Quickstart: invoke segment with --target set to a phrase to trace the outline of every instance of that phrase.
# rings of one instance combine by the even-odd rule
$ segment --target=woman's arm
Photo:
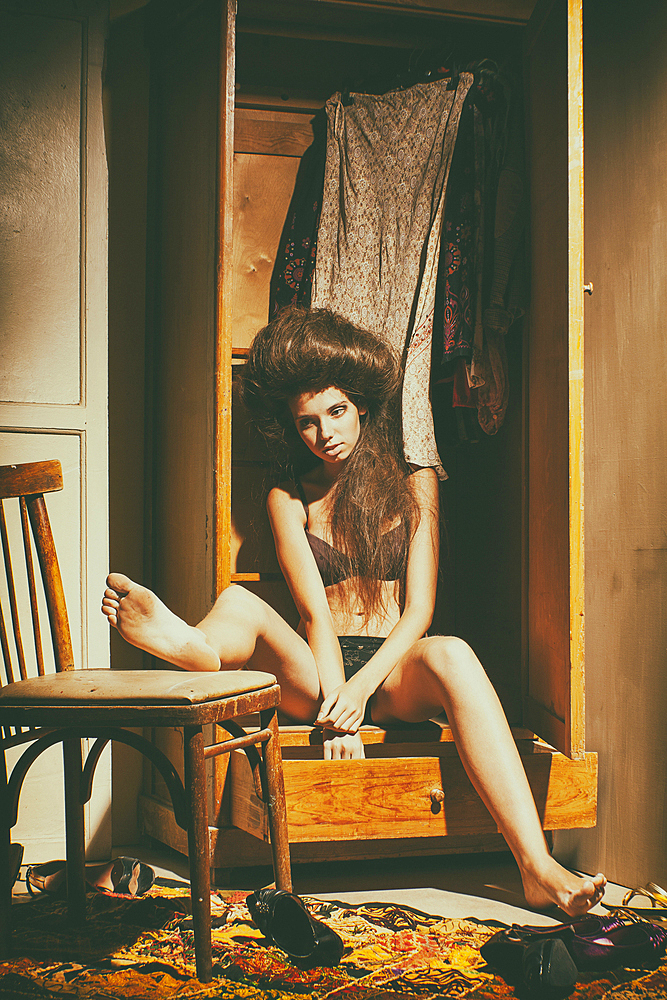
[[[301,501],[296,494],[282,487],[276,487],[270,493],[266,504],[275,542],[277,557],[306,630],[307,640],[313,654],[318,672],[322,696],[326,697],[345,683],[342,656],[328,603],[324,586],[305,534],[306,519]],[[327,726],[323,734],[323,751],[325,759],[363,758],[365,754],[360,735],[336,732],[334,726]]]
[[[278,560],[306,631],[306,637],[316,662],[323,698],[344,683],[342,656],[327,599],[325,589],[305,533],[306,519],[302,503],[295,492],[281,485],[271,490],[267,502],[267,509],[273,533]]]
[[[435,606],[439,549],[439,502],[438,481],[434,470],[425,468],[418,470],[409,477],[419,508],[420,520],[411,544],[408,558],[405,589],[405,605],[401,617],[374,656],[349,681],[325,697],[316,721],[321,724],[334,726],[339,729],[355,732],[361,724],[368,699],[378,689],[401,658],[416,641],[423,636],[431,623]]]

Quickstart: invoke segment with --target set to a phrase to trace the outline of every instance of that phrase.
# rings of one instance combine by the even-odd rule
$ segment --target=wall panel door
[[[63,465],[64,490],[49,500],[68,604],[76,667],[108,667],[108,627],[98,609],[108,563],[107,454],[107,178],[101,95],[107,4],[100,0],[72,3],[31,1],[18,5],[4,4],[0,19],[0,105],[3,109],[1,149],[3,168],[0,221],[0,279],[2,314],[0,333],[0,464],[59,458]],[[25,844],[27,861],[47,860],[63,850],[63,822],[51,790],[62,769],[58,753],[39,761],[28,775],[15,839]],[[105,858],[110,850],[110,754],[96,774],[94,797],[88,809],[89,852]],[[43,809],[46,798],[55,808]]]

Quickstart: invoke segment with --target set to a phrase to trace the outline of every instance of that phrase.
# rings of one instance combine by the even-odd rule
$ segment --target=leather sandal
[[[318,920],[311,916],[303,901],[295,894],[277,889],[262,889],[251,894],[245,899],[253,921],[266,938],[306,967],[331,966],[339,962],[344,950],[343,942],[337,933]]]
[[[667,892],[655,883],[649,882],[643,887],[628,890],[623,897],[622,902],[622,906],[628,906],[630,900],[636,896],[644,896],[650,900],[652,908],[659,907],[667,908]]]
[[[155,872],[151,867],[134,858],[120,857],[103,864],[86,865],[85,873],[87,886],[94,891],[136,896],[145,894],[155,881]],[[58,860],[27,868],[26,883],[29,893],[33,896],[43,892],[50,895],[61,896],[66,892],[66,861]]]
[[[646,919],[653,922],[658,921],[664,924],[667,920],[667,892],[655,883],[650,882],[642,887],[628,890],[623,897],[621,904],[610,904],[602,901],[601,905],[608,911],[622,914],[626,916]],[[643,897],[650,902],[650,907],[646,905],[630,905],[631,900],[636,896]]]

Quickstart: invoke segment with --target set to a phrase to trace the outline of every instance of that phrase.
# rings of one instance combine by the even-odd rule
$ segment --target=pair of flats
[[[269,941],[285,952],[302,968],[333,966],[339,962],[344,950],[343,941],[337,933],[312,916],[301,898],[295,894],[279,889],[261,889],[248,896],[246,902],[253,921]]]
[[[515,925],[495,933],[481,948],[481,956],[510,982],[523,984],[532,995],[551,1000],[567,996],[574,986],[580,973],[598,973],[620,968],[633,968],[655,964],[667,948],[667,929],[646,921],[628,920],[624,914],[618,913],[608,916],[587,915],[565,924],[541,927]]]

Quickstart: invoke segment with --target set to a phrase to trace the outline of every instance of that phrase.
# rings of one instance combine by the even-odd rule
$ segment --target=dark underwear
[[[325,540],[310,532],[308,528],[309,509],[303,487],[299,479],[295,479],[295,483],[306,515],[305,533],[325,587],[340,583],[354,575],[352,564],[348,556],[336,549]],[[382,555],[382,564],[385,568],[383,578],[390,581],[399,579],[404,571],[405,552],[404,548],[406,543],[405,534],[400,525],[382,534],[380,544]]]
[[[344,673],[346,681],[356,674],[371,658],[384,642],[384,637],[354,636],[339,636],[338,638],[343,658]],[[370,698],[366,705],[362,725],[375,725],[371,717]]]

